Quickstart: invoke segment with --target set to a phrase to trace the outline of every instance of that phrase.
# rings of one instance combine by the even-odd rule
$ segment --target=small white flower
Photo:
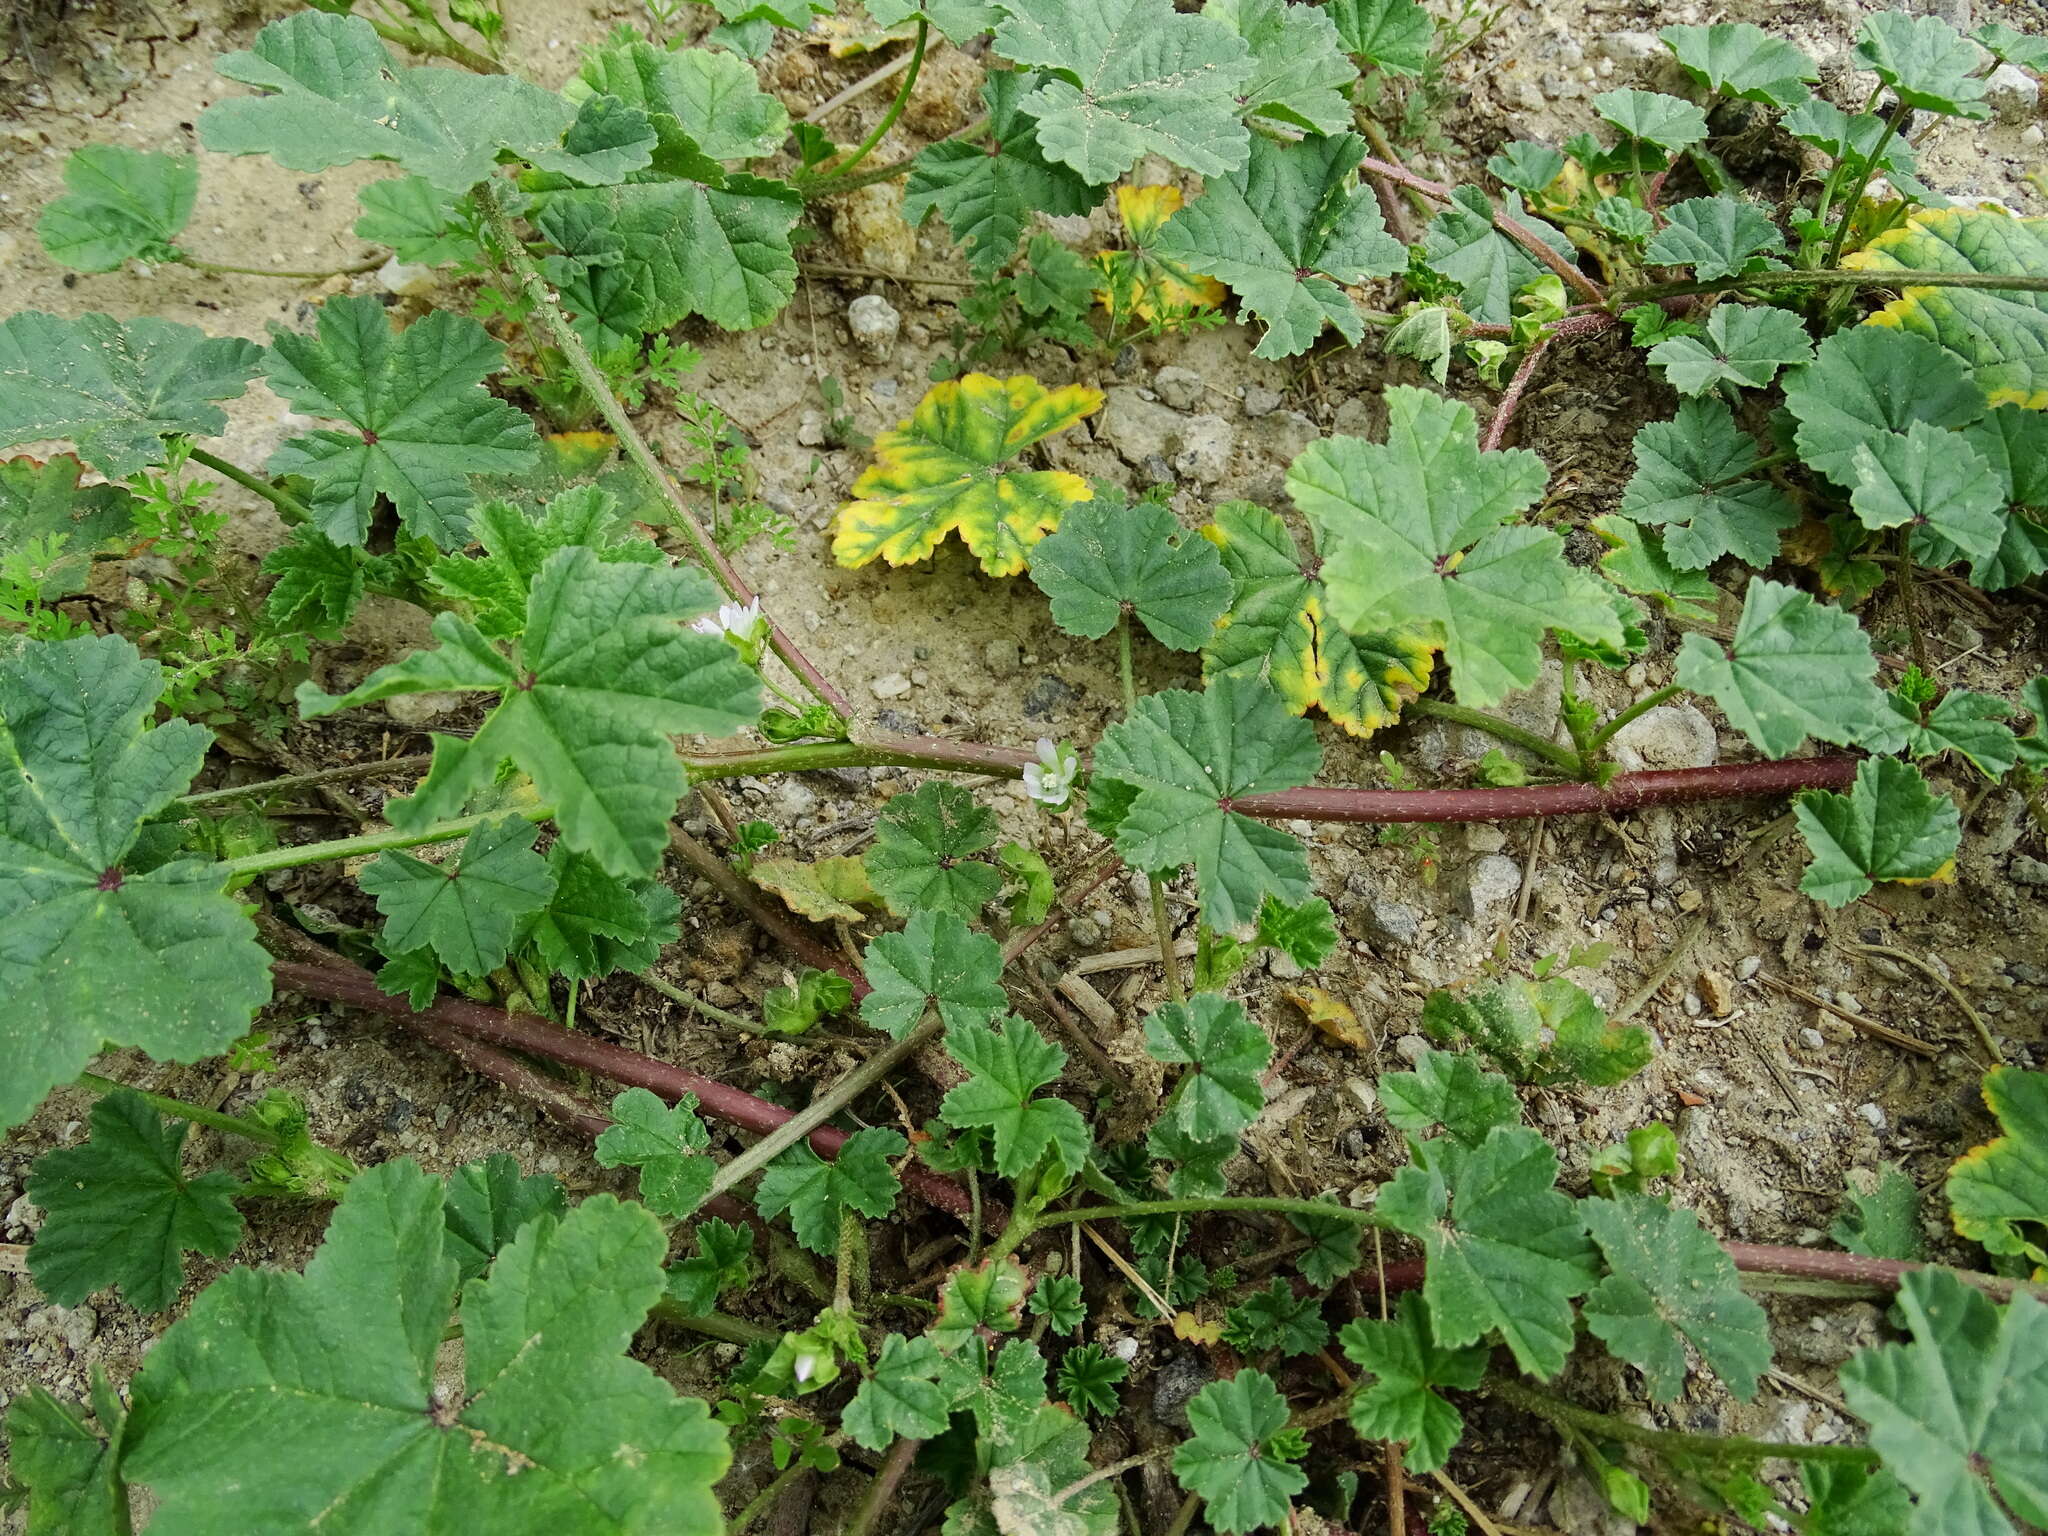
[[[760,600],[756,597],[743,604],[727,602],[721,605],[716,615],[699,618],[690,626],[698,633],[727,639],[751,665],[757,662],[760,650],[769,635],[769,624],[761,609]]]
[[[1056,745],[1048,738],[1039,738],[1037,745],[1037,760],[1023,768],[1023,782],[1030,799],[1056,809],[1064,808],[1071,799],[1079,769],[1078,753],[1070,743],[1062,742]]]
[[[817,1365],[817,1357],[810,1353],[796,1355],[793,1365],[793,1376],[796,1383],[801,1384],[807,1383],[814,1373]]]

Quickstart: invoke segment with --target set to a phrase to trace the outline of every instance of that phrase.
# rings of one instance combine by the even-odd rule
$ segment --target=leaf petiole
[[[275,1129],[252,1119],[234,1116],[145,1090],[131,1088],[126,1084],[89,1072],[79,1074],[75,1081],[77,1086],[102,1094],[127,1088],[160,1113],[232,1135],[274,1146],[280,1145],[281,1137]]]

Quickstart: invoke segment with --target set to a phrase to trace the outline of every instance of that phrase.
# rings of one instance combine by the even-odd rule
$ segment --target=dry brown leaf
[[[1362,1052],[1374,1050],[1374,1041],[1348,1005],[1323,989],[1310,987],[1283,992],[1283,996],[1298,1007],[1321,1035],[1329,1042]]]

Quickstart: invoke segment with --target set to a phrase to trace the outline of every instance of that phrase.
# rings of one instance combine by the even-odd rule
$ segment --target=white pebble
[[[1882,1130],[1887,1122],[1883,1109],[1873,1102],[1867,1102],[1858,1106],[1856,1114],[1875,1129]]]

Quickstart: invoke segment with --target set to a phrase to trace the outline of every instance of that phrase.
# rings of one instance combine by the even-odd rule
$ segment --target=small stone
[[[44,1218],[43,1210],[34,1204],[27,1195],[23,1194],[14,1199],[7,1209],[4,1220],[5,1230],[11,1234],[33,1233],[39,1230]]]
[[[1751,955],[1742,959],[1736,966],[1736,975],[1738,980],[1747,981],[1755,977],[1761,969],[1761,957],[1756,955]]]
[[[1696,984],[1700,996],[1707,1009],[1717,1018],[1727,1018],[1733,1011],[1733,997],[1732,988],[1728,980],[1718,972],[1711,970],[1704,970],[1699,973]]]
[[[1344,916],[1361,928],[1370,943],[1381,950],[1399,950],[1414,944],[1419,937],[1422,914],[1418,909],[1371,888],[1361,876],[1354,876],[1348,884],[1343,906]]]
[[[853,300],[847,311],[847,324],[854,344],[873,361],[885,361],[893,352],[900,334],[902,322],[900,313],[880,294],[867,294]]]
[[[1824,1035],[1816,1028],[1808,1026],[1802,1028],[1799,1032],[1801,1042],[1808,1050],[1819,1052],[1825,1048],[1826,1042]]]
[[[1418,1065],[1432,1049],[1430,1042],[1423,1036],[1415,1034],[1404,1034],[1394,1041],[1394,1051],[1401,1059],[1412,1067]]]
[[[1131,467],[1143,469],[1148,460],[1156,458],[1164,465],[1167,453],[1177,450],[1178,438],[1185,421],[1180,415],[1156,401],[1147,399],[1135,386],[1119,385],[1105,390],[1105,406],[1095,421],[1095,437],[1111,446]]]
[[[1522,871],[1515,861],[1501,854],[1490,854],[1475,860],[1465,872],[1464,880],[1456,895],[1456,906],[1464,916],[1477,920],[1506,907],[1519,893]]]
[[[1081,916],[1073,918],[1067,925],[1067,935],[1077,948],[1093,950],[1102,943],[1104,936],[1103,927],[1090,917]]]
[[[913,685],[908,677],[898,671],[874,678],[869,685],[871,693],[878,699],[890,700],[902,698],[910,693]]]
[[[1881,1130],[1885,1127],[1886,1119],[1883,1109],[1874,1102],[1865,1102],[1857,1107],[1856,1114],[1874,1129]]]
[[[1353,1077],[1346,1080],[1345,1088],[1363,1110],[1369,1113],[1377,1108],[1379,1101],[1375,1084],[1371,1080],[1361,1077]]]
[[[1074,687],[1055,675],[1047,674],[1042,676],[1027,689],[1021,701],[1023,712],[1027,719],[1038,720],[1049,719],[1055,712],[1072,704],[1080,697]]]
[[[418,726],[458,707],[464,702],[464,694],[452,691],[431,691],[396,696],[383,701],[383,708],[389,718],[405,726]]]
[[[1664,705],[1647,711],[1615,733],[1610,741],[1616,761],[1627,771],[1710,767],[1718,760],[1719,746],[1714,726],[1700,711],[1688,705]]]
[[[1702,1000],[1696,991],[1688,990],[1684,995],[1682,1001],[1683,1011],[1690,1017],[1699,1017],[1703,1010]]]
[[[97,1333],[99,1321],[96,1311],[88,1304],[65,1309],[61,1324],[61,1332],[69,1348],[75,1352],[82,1350],[93,1340]]]
[[[2043,972],[2040,968],[2021,961],[2012,961],[2005,968],[2005,974],[2018,984],[2035,987],[2048,985],[2048,972]]]
[[[2020,142],[2023,147],[2030,150],[2039,148],[2048,137],[2040,123],[2033,123],[2023,130],[2020,135]]]
[[[2013,124],[2026,122],[2037,113],[2039,105],[2039,86],[2032,76],[2010,63],[2001,63],[1986,78],[1983,98],[1999,122]]]
[[[797,443],[801,446],[817,448],[825,446],[827,435],[827,422],[822,412],[815,409],[807,409],[801,413],[796,430]]]
[[[2009,865],[2009,875],[2015,883],[2038,889],[2048,888],[2048,864],[2025,854],[2015,854]]]
[[[1202,400],[1206,387],[1202,376],[1193,370],[1177,366],[1168,366],[1160,369],[1155,376],[1153,386],[1160,400],[1171,408],[1182,411],[1193,411]]]
[[[1235,431],[1227,421],[1213,413],[1189,417],[1180,434],[1180,450],[1171,463],[1176,474],[1202,484],[1212,484],[1223,479],[1229,469],[1235,442]]]
[[[1016,671],[1019,663],[1020,650],[1016,641],[1006,638],[999,638],[985,642],[981,651],[984,665],[990,673],[999,676],[1006,676]]]
[[[394,256],[378,269],[373,280],[377,286],[386,292],[405,298],[426,298],[433,292],[438,282],[438,276],[434,268],[425,265],[402,263]]]
[[[1499,827],[1483,823],[1473,823],[1466,828],[1465,839],[1469,851],[1476,855],[1481,855],[1501,852],[1506,846],[1506,835]]]
[[[1155,1374],[1151,1411],[1153,1419],[1164,1427],[1185,1431],[1190,1428],[1186,1404],[1205,1386],[1215,1378],[1215,1372],[1205,1355],[1194,1353],[1176,1357],[1166,1362]]]
[[[1281,393],[1260,385],[1248,385],[1243,396],[1243,406],[1246,416],[1253,418],[1265,417],[1278,410],[1285,399]]]

